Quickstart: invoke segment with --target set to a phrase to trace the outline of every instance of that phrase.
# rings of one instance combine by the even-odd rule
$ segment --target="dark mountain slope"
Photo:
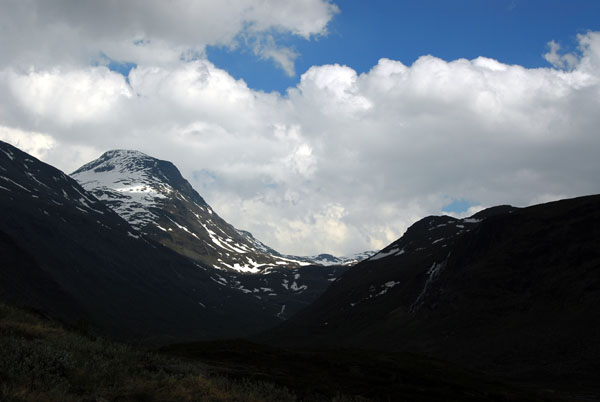
[[[123,338],[204,339],[227,336],[241,336],[274,324],[280,320],[276,316],[280,309],[253,296],[224,285],[218,272],[191,261],[139,234],[129,224],[83,189],[77,182],[56,169],[0,141],[0,249],[2,253],[0,296],[9,301],[43,310],[68,321],[83,319],[104,332]]]
[[[276,260],[270,255],[272,250],[253,241],[220,218],[204,200],[181,175],[178,170],[172,163],[154,158],[137,151],[127,150],[112,150],[105,153],[95,160],[79,168],[72,175],[81,185],[110,207],[139,231],[156,239],[163,244],[179,253],[195,260],[224,270],[228,269],[241,272],[258,272],[258,268],[268,264],[276,266]],[[289,263],[281,259],[282,264]]]
[[[458,220],[448,217],[428,217],[410,227],[403,237],[370,259],[355,266],[335,282],[314,304],[261,339],[288,345],[333,346],[339,345],[425,353],[432,356],[538,383],[592,384],[600,370],[600,314],[597,307],[600,302],[600,196],[589,196],[518,209],[503,207],[484,211],[468,219]]]
[[[0,272],[0,299],[16,304],[23,304],[27,306],[33,306],[44,307],[50,314],[64,316],[71,322],[86,315],[77,301],[67,294],[55,280],[49,274],[39,267],[34,258],[25,250],[19,247],[12,238],[4,232],[0,232],[0,254],[2,261]]]
[[[137,151],[129,150],[111,150],[78,169],[72,175],[80,184],[132,225],[137,231],[176,252],[201,264],[215,268],[215,274],[222,285],[249,294],[268,305],[274,319],[280,321],[308,305],[328,287],[331,282],[347,269],[341,264],[351,264],[370,255],[364,253],[344,260],[333,256],[299,257],[282,255],[253,237],[249,232],[238,230],[219,216],[192,187],[171,162],[157,159]]]
[[[192,187],[171,162],[161,160],[133,150],[111,150],[73,172],[71,176],[100,200],[104,202],[139,231],[154,238],[164,245],[192,259],[222,270],[244,273],[263,273],[277,268],[306,266],[321,261],[326,265],[351,263],[368,255],[357,255],[352,258],[339,258],[332,256],[299,257],[282,255],[253,237],[251,233],[237,229],[220,217]]]

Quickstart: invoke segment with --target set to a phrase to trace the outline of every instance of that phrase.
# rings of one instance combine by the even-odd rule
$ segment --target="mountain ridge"
[[[0,219],[0,248],[3,252],[4,268],[0,274],[0,297],[35,308],[47,308],[51,314],[70,322],[89,316],[91,324],[103,331],[122,337],[143,338],[150,333],[184,339],[247,335],[278,323],[315,299],[346,268],[337,266],[317,267],[307,262],[302,266],[277,268],[255,275],[244,275],[234,270],[219,270],[162,245],[150,235],[139,232],[110,207],[106,201],[99,200],[67,175],[6,143],[0,143],[0,203],[3,213]],[[192,192],[192,188],[182,177],[175,176],[176,187]],[[170,322],[178,315],[188,318],[169,326],[156,323]],[[150,201],[155,200],[150,187],[136,200],[146,202],[145,195],[151,194]],[[179,173],[174,164],[164,163],[172,176]],[[129,211],[136,221],[144,221],[139,217],[140,208]],[[156,307],[156,312],[142,311],[145,299],[147,305]],[[172,305],[154,305],[161,296]],[[140,324],[128,315],[133,314],[137,308]],[[161,213],[160,209],[151,206],[150,213]],[[225,316],[230,316],[234,321],[219,322]],[[124,181],[125,190],[136,183]],[[122,294],[106,298],[119,289]],[[176,314],[172,308],[181,308],[182,314]],[[156,175],[167,176],[157,169]],[[205,320],[204,324],[196,323],[197,319]],[[196,312],[198,308],[212,311]],[[175,191],[165,186],[164,191]],[[114,168],[103,171],[111,173]]]
[[[62,172],[6,143],[0,142],[0,227],[0,248],[3,252],[3,268],[0,272],[0,297],[13,303],[43,310],[56,317],[71,323],[83,318],[101,332],[120,339],[141,339],[151,342],[163,342],[167,339],[210,339],[229,336],[243,336],[275,324],[282,319],[277,316],[282,306],[223,283],[233,279],[226,274],[179,255],[137,231],[111,209]]]
[[[484,211],[475,216],[461,220],[446,216],[424,218],[410,227],[403,236],[369,259],[357,264],[340,277],[310,306],[257,339],[271,344],[308,347],[356,347],[415,352],[536,384],[560,383],[570,385],[578,383],[593,387],[600,357],[600,320],[595,306],[600,302],[600,201],[599,194],[521,208],[504,206]]]
[[[497,206],[463,219],[446,216],[427,216],[409,227],[403,236],[369,258],[349,268],[316,266],[284,267],[257,274],[243,274],[233,270],[219,270],[187,258],[132,227],[127,221],[65,174],[6,143],[0,142],[0,249],[4,264],[0,274],[0,298],[11,303],[39,309],[72,324],[83,318],[111,337],[161,344],[180,341],[242,336],[281,346],[338,349],[342,347],[416,353],[466,366],[536,387],[564,386],[598,390],[595,376],[600,370],[600,324],[597,309],[600,299],[600,195],[581,197],[522,208]],[[124,187],[138,185],[129,181]],[[330,256],[320,255],[323,262]]]
[[[172,163],[152,157],[136,150],[111,150],[102,154],[99,158],[84,165],[71,174],[82,186],[108,205],[139,231],[153,237],[163,244],[197,261],[222,269],[246,273],[258,273],[281,266],[299,267],[310,264],[321,265],[351,265],[370,252],[358,253],[350,257],[328,257],[318,259],[325,254],[313,257],[302,257],[281,254],[254,237],[250,232],[236,229],[220,217],[193,188]]]
[[[174,164],[131,150],[112,150],[104,153],[97,159],[76,170],[72,175],[80,184],[137,229],[140,233],[185,257],[205,266],[214,267],[219,284],[247,294],[271,305],[270,309],[278,320],[283,320],[310,303],[329,286],[332,281],[360,259],[369,256],[369,252],[346,258],[322,255],[313,257],[300,257],[284,255],[264,244],[249,232],[237,229],[219,216],[205,201],[182,175]]]

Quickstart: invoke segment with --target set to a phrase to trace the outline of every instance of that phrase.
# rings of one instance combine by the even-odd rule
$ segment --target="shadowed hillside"
[[[357,347],[390,351],[410,351],[484,370],[537,386],[572,390],[574,395],[587,394],[599,395],[597,376],[600,371],[600,318],[597,307],[600,303],[600,196],[588,196],[519,209],[507,207],[493,208],[462,220],[449,217],[428,217],[414,224],[403,236],[376,255],[352,268],[332,285],[315,303],[261,338],[266,343],[307,347]]]

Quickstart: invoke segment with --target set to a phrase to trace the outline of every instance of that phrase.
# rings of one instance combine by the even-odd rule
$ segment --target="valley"
[[[343,258],[323,254],[313,257],[285,256],[223,220],[184,179],[174,165],[135,151],[109,151],[69,176],[10,145],[0,142],[0,248],[3,263],[0,272],[0,298],[4,304],[0,334],[7,354],[0,361],[0,374],[10,380],[4,394],[13,399],[28,380],[31,389],[77,399],[92,390],[112,400],[177,400],[179,393],[153,388],[167,379],[153,377],[143,362],[149,359],[169,371],[172,364],[237,391],[241,384],[269,384],[269,391],[260,391],[255,400],[270,400],[272,392],[284,400],[471,400],[594,400],[598,394],[596,379],[600,349],[600,323],[596,307],[600,301],[600,196],[587,196],[521,208],[506,205],[485,209],[467,218],[428,216],[411,225],[404,235],[381,250]],[[143,390],[131,391],[121,382],[93,382],[91,377],[72,377],[70,364],[57,357],[63,341],[74,338],[82,351],[96,348],[100,338],[108,349],[133,348],[127,355],[142,377],[155,378]],[[32,352],[43,345],[52,348],[47,377],[60,376],[61,391],[50,385],[51,380],[33,381],[41,352]],[[15,356],[30,352],[33,365],[22,372],[11,369]],[[246,400],[225,393],[210,400]],[[191,381],[177,368],[176,381]],[[36,400],[30,391],[23,400]]]

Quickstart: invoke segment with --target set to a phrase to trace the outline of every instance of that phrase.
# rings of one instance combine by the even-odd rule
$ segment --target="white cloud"
[[[327,25],[329,21],[335,14],[339,12],[339,8],[328,0],[295,0],[291,1],[271,0],[257,2],[245,1],[252,4],[246,11],[248,15],[248,19],[253,22],[252,29],[255,31],[265,31],[269,29],[288,30],[292,33],[308,39],[312,36],[317,35],[325,35],[327,32]]]
[[[27,67],[31,65],[44,66],[59,64],[76,64],[85,65],[105,54],[112,59],[143,64],[176,63],[182,55],[191,54],[202,55],[207,45],[234,46],[239,35],[254,37],[269,33],[287,33],[308,39],[327,33],[327,24],[338,11],[337,7],[327,0],[227,0],[223,1],[199,0],[175,0],[166,2],[161,0],[130,0],[126,2],[103,1],[37,0],[2,0],[0,47],[4,50],[0,56],[0,67],[17,65]],[[272,58],[288,72],[294,69],[287,63],[293,63],[294,57],[282,48],[271,45],[262,56]]]
[[[295,61],[299,54],[291,48],[279,46],[276,44],[272,35],[268,35],[264,37],[260,36],[256,37],[253,46],[253,50],[254,54],[264,59],[272,59],[278,67],[279,67],[290,77],[295,76]]]
[[[275,225],[273,228],[275,236],[275,242],[282,245],[286,249],[294,248],[301,252],[300,254],[310,254],[315,249],[312,247],[303,247],[302,245],[309,237],[314,242],[331,245],[346,243],[350,230],[343,220],[346,213],[344,207],[338,204],[325,204],[322,208],[307,216],[284,219],[281,225]],[[343,253],[343,249],[339,249],[334,247],[331,251],[338,254]]]
[[[181,51],[200,52],[207,43],[233,45],[241,35],[268,35],[279,30],[305,37],[323,34],[336,7],[324,1],[307,1],[301,10],[296,2],[206,2],[201,16],[192,2],[173,2],[173,10],[154,1],[134,16],[136,1],[125,3],[114,21],[107,18],[114,13],[109,2],[84,2],[70,9],[51,10],[47,2],[9,1],[13,19],[0,16],[8,31],[25,35],[15,46],[0,38],[5,54],[0,57],[0,122],[2,138],[36,152],[43,159],[69,172],[110,148],[133,148],[174,162],[217,212],[240,229],[248,229],[266,243],[285,253],[312,254],[327,252],[342,254],[382,247],[399,237],[411,222],[429,214],[439,214],[449,199],[467,199],[479,205],[527,205],[542,200],[600,192],[598,153],[600,146],[600,33],[591,32],[580,36],[575,60],[567,62],[555,47],[556,67],[530,69],[482,57],[449,61],[425,55],[410,65],[383,58],[368,73],[359,74],[350,67],[338,65],[313,66],[301,75],[299,84],[285,94],[257,92],[203,58],[179,58]],[[97,55],[99,49],[120,60],[132,51],[138,66],[129,73],[129,80],[103,67],[90,67],[83,54]],[[96,23],[89,15],[107,16]],[[37,7],[38,13],[27,13],[27,7]],[[135,45],[131,38],[147,40]]]
[[[359,94],[358,78],[357,74],[351,67],[336,65],[312,66],[308,71],[301,76],[301,80],[297,89],[290,89],[290,98],[300,103],[309,103],[311,107],[317,106],[321,113],[328,114],[355,114],[368,109],[372,106],[370,101],[363,95]]]
[[[578,57],[572,53],[558,54],[561,47],[558,43],[553,41],[548,42],[549,52],[544,54],[544,59],[552,65],[557,68],[562,69],[572,69],[576,65],[578,61]]]
[[[34,132],[28,132],[15,128],[0,126],[0,140],[7,142],[17,147],[23,151],[41,159],[45,158],[46,154],[55,146],[55,140],[50,136],[42,133]]]
[[[312,153],[312,148],[306,144],[302,144],[295,149],[288,155],[282,159],[282,165],[291,171],[305,177],[310,177],[315,172],[317,163]]]
[[[592,74],[597,79],[595,72],[600,66],[600,32],[589,32],[577,35],[578,44],[577,51],[573,52],[560,54],[561,46],[553,40],[548,43],[549,52],[543,55],[546,60],[556,68],[560,69],[571,70],[576,67],[578,71]]]
[[[23,74],[12,72],[8,74],[7,81],[14,97],[21,105],[36,117],[50,118],[66,125],[101,119],[111,112],[121,97],[132,97],[130,90],[123,77],[119,74],[111,72],[105,67],[96,67],[84,70],[66,71],[55,69],[48,71],[30,71]]]

